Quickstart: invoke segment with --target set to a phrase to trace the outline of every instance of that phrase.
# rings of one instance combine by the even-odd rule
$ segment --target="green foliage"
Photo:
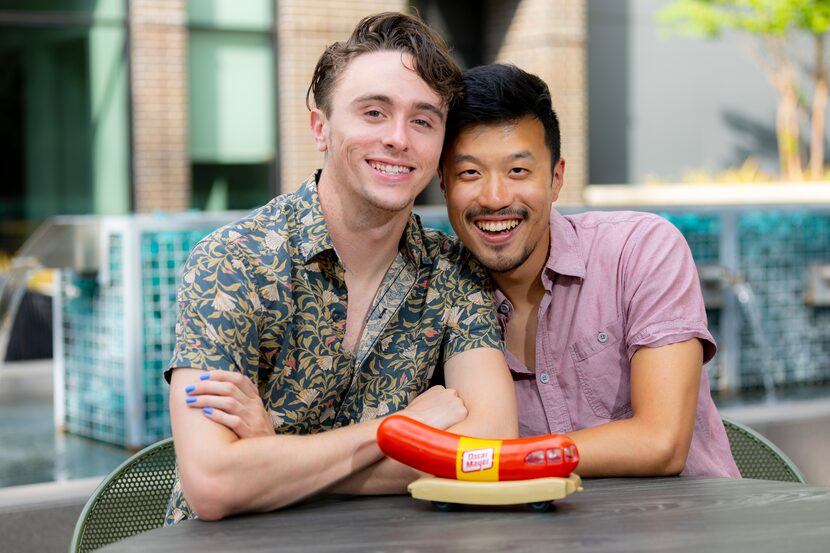
[[[732,29],[756,35],[783,37],[792,31],[801,31],[813,34],[822,34],[830,30],[830,0],[673,0],[669,5],[658,12],[657,18],[667,32],[707,38],[716,37],[726,30]]]
[[[775,180],[773,176],[763,171],[758,162],[752,158],[748,158],[740,167],[728,169],[722,172],[715,174],[711,174],[701,170],[689,170],[684,173],[682,179],[683,183],[705,184],[718,183],[716,184],[733,183],[756,183],[771,182]]]
[[[746,159],[741,166],[729,168],[719,172],[709,172],[699,169],[690,169],[683,172],[679,182],[685,184],[703,185],[720,184],[747,184],[770,183],[781,181],[779,177],[764,170],[755,158],[750,157]],[[805,175],[804,180],[809,181],[825,182],[830,181],[830,168],[826,168],[819,176]],[[648,176],[644,182],[649,185],[672,185],[679,181],[669,181],[653,176]]]

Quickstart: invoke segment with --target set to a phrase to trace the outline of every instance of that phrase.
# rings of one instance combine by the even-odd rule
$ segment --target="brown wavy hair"
[[[380,51],[398,51],[410,54],[414,62],[414,70],[441,98],[444,105],[449,108],[458,100],[463,89],[462,72],[451,56],[444,40],[418,17],[396,12],[385,12],[366,17],[359,22],[349,39],[329,45],[319,59],[306,95],[306,105],[311,110],[310,99],[313,95],[314,104],[328,116],[331,108],[330,96],[337,80],[352,59],[362,54]]]

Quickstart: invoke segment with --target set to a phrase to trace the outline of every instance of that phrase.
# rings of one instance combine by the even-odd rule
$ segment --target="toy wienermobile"
[[[490,440],[466,437],[437,429],[401,415],[393,415],[386,418],[378,428],[377,441],[381,450],[389,457],[433,476],[423,477],[410,484],[408,490],[414,498],[432,501],[434,508],[443,511],[453,510],[458,504],[499,505],[527,503],[532,510],[542,512],[548,510],[552,502],[582,489],[580,476],[572,473],[580,460],[574,443],[567,436],[555,434],[535,437],[504,440]]]

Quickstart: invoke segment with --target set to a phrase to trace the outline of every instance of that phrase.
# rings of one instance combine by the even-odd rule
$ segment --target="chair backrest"
[[[785,481],[789,481],[805,483],[806,479],[792,460],[782,451],[762,435],[756,431],[742,424],[722,416],[723,423],[727,434],[734,459],[742,477],[755,479]]]
[[[172,438],[168,438],[150,446],[132,456],[106,477],[88,500],[76,524],[69,553],[84,553],[136,534],[163,526],[167,504],[172,492],[176,476],[175,455]]]

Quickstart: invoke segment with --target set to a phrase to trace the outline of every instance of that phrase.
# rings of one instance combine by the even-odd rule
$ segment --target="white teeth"
[[[412,172],[410,167],[394,165],[384,164],[376,162],[370,162],[370,164],[374,169],[386,174],[406,174]]]
[[[511,230],[517,226],[521,221],[513,219],[515,220],[495,221],[480,221],[475,223],[477,227],[485,231],[492,232],[498,232],[507,230]]]

